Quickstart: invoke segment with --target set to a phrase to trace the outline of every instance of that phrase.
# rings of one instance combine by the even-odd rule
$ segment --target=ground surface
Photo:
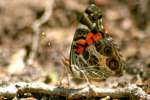
[[[26,63],[29,57],[32,41],[33,32],[31,26],[37,19],[41,17],[45,10],[44,9],[46,1],[36,0],[11,0],[13,1],[5,0],[0,0],[0,63],[0,84],[7,84],[16,82],[20,81],[31,82],[43,82],[56,84],[60,76],[62,76],[64,69],[62,62],[62,57],[69,57],[69,52],[71,44],[72,39],[77,25],[77,19],[78,13],[81,13],[88,5],[88,1],[84,0],[80,1],[81,0],[55,0],[55,4],[53,6],[53,10],[52,15],[46,23],[40,27],[40,30],[46,34],[40,37],[40,41],[38,50],[37,55],[32,66],[27,66]],[[112,87],[111,83],[122,82],[126,83],[127,82],[135,83],[139,85],[150,83],[150,43],[150,25],[148,6],[149,2],[143,9],[144,1],[137,6],[138,2],[132,3],[127,0],[121,2],[118,0],[96,0],[97,5],[101,8],[104,15],[104,21],[105,27],[109,33],[111,33],[113,38],[119,46],[123,56],[126,60],[127,67],[126,68],[126,74],[119,78],[112,78],[105,81],[107,85]]]

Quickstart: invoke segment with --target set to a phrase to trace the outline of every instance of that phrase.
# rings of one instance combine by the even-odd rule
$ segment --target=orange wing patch
[[[88,33],[86,37],[86,41],[88,45],[91,45],[95,42],[102,39],[102,36],[100,32],[99,34],[99,32],[95,34],[91,32],[89,33]]]
[[[86,45],[86,40],[82,39],[80,39],[76,41],[77,44],[82,45]]]
[[[93,38],[95,42],[102,39],[102,37],[101,33],[97,32],[99,33],[96,33],[93,37]]]
[[[91,32],[89,33],[88,33],[86,37],[86,41],[88,45],[92,45],[94,42],[93,38],[94,34]]]
[[[81,55],[79,54],[83,54],[86,48],[87,47],[93,44],[95,44],[93,43],[102,39],[102,36],[100,32],[99,34],[99,32],[95,34],[91,32],[87,34],[86,39],[80,39],[76,41],[75,52],[75,53]]]
[[[82,55],[85,49],[83,46],[79,45],[78,44],[75,48],[75,53],[80,55],[81,53]]]

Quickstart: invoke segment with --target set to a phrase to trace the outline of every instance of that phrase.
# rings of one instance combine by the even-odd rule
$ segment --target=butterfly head
[[[102,18],[102,14],[101,10],[95,5],[93,4],[89,6],[85,11],[85,12],[88,16],[92,22],[94,22],[101,19]]]

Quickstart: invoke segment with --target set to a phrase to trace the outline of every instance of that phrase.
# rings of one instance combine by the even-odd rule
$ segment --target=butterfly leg
[[[59,86],[62,86],[63,80],[66,75],[67,78],[67,87],[71,86],[70,85],[70,82],[69,69],[68,70],[69,66],[69,60],[67,58],[63,58],[62,61],[62,62],[64,66],[64,68],[61,76],[59,80]]]

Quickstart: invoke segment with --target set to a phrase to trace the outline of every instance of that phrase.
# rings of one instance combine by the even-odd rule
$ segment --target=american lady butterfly
[[[69,70],[75,79],[76,78],[85,79],[85,77],[89,79],[90,80],[101,80],[106,78],[112,75],[118,75],[122,74],[125,65],[118,50],[111,37],[108,33],[105,32],[102,23],[102,14],[99,8],[92,4],[86,9],[82,16],[80,20],[80,24],[76,31],[73,39],[70,53],[70,57]]]

